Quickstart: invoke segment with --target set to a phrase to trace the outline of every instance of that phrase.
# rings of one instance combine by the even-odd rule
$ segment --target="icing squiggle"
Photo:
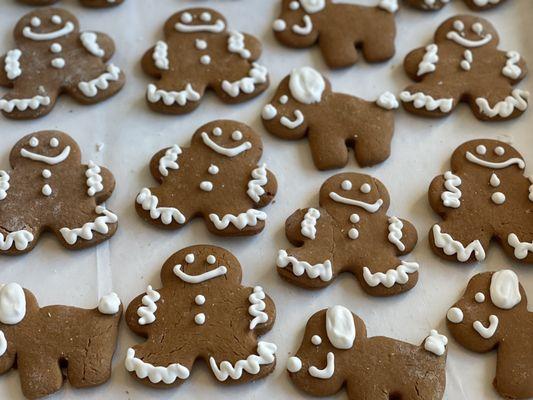
[[[418,67],[417,76],[419,76],[432,72],[436,71],[436,64],[439,60],[438,53],[438,46],[435,44],[430,44],[425,48],[426,52],[423,57],[422,61],[419,63]]]
[[[313,24],[311,19],[309,15],[304,15],[302,19],[304,24],[303,26],[297,25],[296,24],[291,27],[292,31],[297,34],[303,36],[308,35],[312,32],[313,28]]]
[[[452,236],[446,233],[442,233],[439,225],[435,224],[433,227],[434,243],[436,247],[443,249],[444,253],[449,256],[457,254],[457,260],[461,262],[467,261],[474,251],[476,260],[481,261],[485,259],[485,252],[480,240],[474,240],[465,247],[462,243],[452,238]]]
[[[377,7],[381,8],[382,9],[391,13],[395,13],[398,9],[399,8],[397,0],[380,0]]]
[[[404,91],[400,93],[400,97],[403,102],[413,102],[413,106],[417,109],[424,108],[429,111],[434,111],[438,109],[440,112],[447,113],[451,111],[453,106],[454,100],[451,98],[434,99],[432,96],[419,92],[412,94],[408,91]]]
[[[26,111],[29,107],[31,110],[35,110],[42,106],[47,106],[51,104],[51,100],[49,96],[37,95],[31,98],[17,99],[10,99],[8,100],[4,99],[0,99],[0,110],[5,112],[10,113],[15,109],[19,111]]]
[[[250,209],[245,212],[237,215],[230,214],[226,214],[221,218],[216,214],[213,213],[209,214],[209,218],[214,225],[218,230],[223,230],[227,228],[231,222],[237,229],[241,230],[248,226],[256,226],[259,220],[264,222],[267,218],[267,214],[261,211],[254,209]]]
[[[156,67],[161,70],[168,70],[169,68],[168,50],[168,46],[166,42],[162,41],[158,41],[155,46],[153,51],[152,58],[154,62]]]
[[[461,203],[460,199],[462,196],[462,191],[458,188],[462,183],[461,178],[455,175],[450,171],[446,171],[444,175],[445,180],[444,185],[447,190],[441,194],[441,199],[445,207],[454,208],[459,208]]]
[[[85,174],[87,178],[86,183],[88,187],[87,194],[90,196],[94,196],[98,192],[102,191],[104,187],[102,183],[104,178],[100,174],[101,168],[92,161],[89,161],[88,167]]]
[[[22,73],[19,60],[22,54],[22,53],[19,49],[15,49],[7,52],[4,61],[4,69],[7,75],[8,79],[13,80],[20,76]]]
[[[260,197],[265,193],[264,187],[268,182],[266,164],[262,164],[262,165],[258,167],[252,171],[251,175],[253,179],[248,182],[248,187],[247,194],[253,201],[257,203],[260,201]]]
[[[227,47],[229,52],[238,54],[244,59],[248,59],[251,57],[251,53],[245,46],[245,38],[243,34],[235,30],[229,30],[228,33],[229,34]]]
[[[190,374],[189,369],[178,363],[171,364],[166,367],[158,366],[145,362],[135,356],[135,351],[133,348],[129,348],[127,352],[127,356],[125,360],[125,368],[130,372],[135,372],[136,376],[141,379],[148,378],[153,383],[158,383],[162,381],[166,384],[173,384],[178,378],[182,380],[188,378]]]
[[[248,309],[249,314],[254,317],[250,322],[249,329],[252,330],[259,324],[264,323],[268,321],[268,314],[264,312],[266,305],[263,300],[267,297],[266,296],[261,286],[257,286],[253,288],[253,293],[247,298],[251,304]]]
[[[375,287],[381,284],[387,288],[393,287],[396,283],[401,284],[406,284],[409,280],[409,274],[417,272],[419,269],[419,264],[415,262],[408,262],[402,261],[400,265],[394,269],[390,269],[385,273],[380,272],[372,273],[368,267],[364,267],[363,272],[363,276],[367,284],[371,287]]]
[[[108,224],[112,224],[118,222],[118,217],[114,214],[106,209],[102,206],[97,206],[94,211],[98,214],[104,214],[98,217],[93,221],[85,223],[82,227],[69,229],[71,228],[64,227],[59,230],[67,244],[74,245],[77,241],[78,237],[87,240],[93,240],[93,231],[102,234],[107,234],[109,230]]]
[[[486,98],[478,97],[475,101],[478,106],[481,113],[486,115],[491,118],[498,116],[504,118],[509,117],[516,109],[520,111],[525,111],[528,106],[529,92],[519,89],[515,89],[511,92],[511,96],[507,96],[505,100],[497,102],[493,107],[490,106]]]
[[[176,208],[172,207],[158,207],[159,200],[156,196],[151,194],[151,191],[147,188],[143,188],[139,194],[136,199],[137,204],[140,204],[145,211],[150,211],[150,217],[155,220],[160,219],[163,224],[168,225],[174,220],[178,223],[181,224],[185,223],[186,219],[184,215]]]
[[[298,109],[297,109],[293,112],[295,119],[292,120],[285,116],[281,116],[280,122],[281,124],[289,129],[294,129],[298,127],[304,123],[305,119],[303,113]]]
[[[272,364],[275,360],[275,352],[277,351],[277,347],[275,344],[263,341],[259,341],[257,348],[257,355],[253,354],[248,356],[246,360],[239,360],[233,365],[228,361],[222,361],[219,368],[216,361],[213,357],[210,357],[209,362],[212,370],[216,377],[220,381],[224,381],[228,379],[228,377],[235,380],[240,379],[244,371],[248,372],[250,374],[255,375],[260,372],[261,365],[265,365]]]
[[[528,256],[528,252],[533,253],[533,242],[521,242],[516,234],[512,233],[508,235],[508,244],[514,248],[514,256],[520,260],[524,259]]]
[[[301,223],[301,234],[306,237],[314,240],[316,236],[316,226],[317,220],[321,217],[320,211],[314,208],[309,208],[305,215]]]
[[[146,293],[142,298],[142,302],[143,306],[138,307],[137,314],[140,318],[138,320],[139,325],[145,325],[153,323],[156,319],[155,313],[157,309],[156,303],[160,298],[160,293],[153,289],[151,285],[148,285]]]
[[[104,57],[105,51],[101,48],[97,42],[97,35],[93,32],[84,32],[80,34],[80,39],[83,45],[88,52],[97,57]]]
[[[178,157],[182,152],[181,148],[175,143],[171,148],[167,149],[164,156],[160,158],[158,166],[159,173],[163,176],[168,176],[168,169],[179,170],[179,164],[177,163]]]
[[[522,72],[521,68],[517,65],[521,58],[520,54],[515,51],[510,51],[506,53],[507,60],[502,72],[503,75],[512,79],[517,79],[521,76]]]
[[[0,250],[5,251],[9,250],[14,243],[16,249],[20,251],[27,249],[29,243],[33,241],[34,237],[32,233],[26,230],[20,230],[8,233],[6,237],[0,232]]]
[[[319,263],[312,265],[308,262],[299,260],[293,256],[289,256],[285,250],[279,250],[277,260],[277,266],[280,268],[286,268],[290,264],[292,267],[292,271],[295,276],[300,276],[306,273],[308,277],[314,279],[318,277],[323,281],[330,281],[333,276],[331,260],[327,260],[323,263]]]
[[[4,200],[7,196],[7,192],[10,186],[9,182],[10,178],[10,176],[6,171],[2,170],[0,170],[0,200]]]
[[[489,339],[492,338],[495,333],[497,329],[499,324],[499,320],[497,316],[495,315],[490,315],[489,318],[489,325],[490,326],[486,327],[479,321],[474,321],[473,326],[473,327],[480,336],[485,339]]]
[[[149,102],[154,103],[158,102],[162,100],[166,106],[170,106],[176,103],[180,106],[185,106],[188,101],[192,101],[196,102],[201,99],[201,95],[193,89],[189,82],[185,87],[185,89],[180,91],[167,91],[162,89],[158,89],[154,84],[149,84],[147,88],[147,98]]]
[[[315,378],[324,379],[330,379],[333,375],[335,370],[334,353],[329,351],[327,354],[327,363],[325,369],[319,369],[314,366],[310,366],[308,370],[309,374]]]
[[[106,68],[106,72],[102,74],[96,78],[89,81],[82,81],[78,83],[78,88],[85,96],[90,97],[95,97],[98,93],[99,90],[106,90],[109,86],[109,82],[118,81],[120,76],[121,69],[113,64],[109,64]]]
[[[405,245],[401,241],[403,234],[402,230],[404,225],[402,221],[394,216],[389,218],[388,222],[389,222],[388,228],[389,232],[388,237],[389,242],[393,243],[402,253],[405,249]]]
[[[446,351],[446,346],[448,343],[448,339],[445,335],[439,334],[437,330],[431,330],[429,336],[425,339],[424,344],[424,349],[438,356],[442,356]]]
[[[388,91],[386,91],[380,95],[376,101],[376,104],[380,107],[387,110],[397,109],[399,106],[399,104],[394,94]]]
[[[221,86],[222,90],[232,97],[237,97],[242,93],[246,94],[250,94],[255,91],[256,85],[266,83],[267,81],[267,76],[268,72],[267,68],[255,62],[254,62],[251,68],[248,73],[249,77],[245,77],[233,82],[230,82],[226,80],[223,80]]]

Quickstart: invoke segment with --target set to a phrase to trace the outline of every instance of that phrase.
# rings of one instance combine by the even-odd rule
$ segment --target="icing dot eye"
[[[483,25],[481,23],[477,22],[472,25],[472,31],[479,35],[483,32]]]
[[[192,22],[193,19],[191,14],[187,12],[186,12],[182,14],[180,18],[182,22],[187,24]]]
[[[371,191],[371,187],[370,184],[366,183],[365,183],[361,185],[360,190],[362,193],[366,193],[365,194],[370,192]]]
[[[277,32],[279,32],[284,31],[287,27],[287,25],[285,21],[281,19],[278,19],[274,21],[273,26],[273,30]]]
[[[360,220],[360,218],[358,214],[355,213],[350,216],[350,222],[355,224],[356,222],[357,224]]]
[[[481,155],[485,155],[487,150],[485,146],[483,145],[478,145],[476,148],[476,153],[480,154]]]
[[[349,180],[345,180],[341,183],[341,187],[342,189],[347,191],[352,189],[352,184]]]
[[[58,53],[62,51],[62,46],[58,43],[53,43],[50,48],[50,51],[53,53]]]
[[[56,15],[55,15],[51,17],[52,24],[53,23],[57,25],[58,25],[62,23],[62,20],[60,16]]]
[[[219,170],[219,168],[215,165],[213,164],[212,163],[208,169],[208,173],[212,175],[214,175],[218,174]]]
[[[200,18],[202,21],[207,22],[211,21],[211,14],[207,12],[203,12],[200,17]]]
[[[312,344],[319,346],[322,342],[322,338],[318,335],[313,335],[311,339]]]
[[[456,20],[455,22],[454,20],[453,26],[456,31],[463,31],[464,29],[464,23],[461,21],[460,20]]]
[[[475,294],[475,301],[478,303],[483,303],[485,300],[485,295],[483,293],[479,292]]]
[[[30,22],[30,24],[34,27],[39,27],[41,25],[41,21],[40,18],[36,17],[33,17]]]
[[[279,102],[284,105],[285,104],[288,102],[288,96],[284,95],[280,97]]]
[[[194,262],[195,260],[195,258],[194,254],[190,253],[186,255],[185,260],[186,262],[190,264]]]
[[[216,261],[216,257],[213,255],[209,255],[206,260],[208,264],[213,265]]]
[[[221,136],[222,134],[222,129],[218,127],[217,127],[213,129],[213,135],[216,136]]]
[[[37,147],[39,144],[39,140],[35,137],[31,137],[29,141],[29,145],[32,147]]]
[[[242,140],[243,136],[242,132],[238,131],[234,131],[231,136],[234,141],[238,141]]]
[[[498,146],[494,149],[494,153],[499,156],[501,156],[505,154],[505,149],[503,147],[499,146]]]
[[[50,146],[54,148],[58,147],[59,145],[59,140],[56,138],[51,138],[50,142]]]
[[[297,1],[293,1],[289,4],[289,8],[292,10],[298,10],[300,6],[298,2]]]

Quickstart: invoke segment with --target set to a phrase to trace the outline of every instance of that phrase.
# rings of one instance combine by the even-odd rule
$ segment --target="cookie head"
[[[61,42],[69,39],[76,38],[79,31],[79,23],[75,16],[66,10],[55,8],[49,8],[45,9],[41,9],[30,12],[20,19],[15,28],[14,34],[17,42],[29,42],[35,45],[43,42],[46,46],[50,46],[50,42]]]
[[[490,22],[482,18],[468,15],[459,15],[446,20],[438,29],[435,35],[435,39],[436,43],[443,43],[452,42],[465,49],[473,49],[485,47],[496,48],[499,42],[499,37],[495,29]]]
[[[273,26],[274,33],[276,37],[280,42],[296,47],[307,47],[315,43],[318,38],[319,30],[313,22],[312,15],[322,12],[328,4],[328,0],[283,0],[282,5],[282,10],[279,18],[274,21]]]
[[[456,170],[461,168],[491,171],[496,169],[499,170],[505,170],[509,168],[525,169],[525,163],[522,157],[518,151],[508,144],[497,140],[481,139],[479,140],[474,140],[464,143],[455,150],[452,156],[451,161],[452,168]]]
[[[177,33],[186,34],[190,33],[199,34],[197,33],[216,34],[226,32],[226,20],[222,15],[213,9],[205,8],[192,8],[190,9],[186,9],[172,15],[166,22],[164,27],[164,31],[167,36]]]

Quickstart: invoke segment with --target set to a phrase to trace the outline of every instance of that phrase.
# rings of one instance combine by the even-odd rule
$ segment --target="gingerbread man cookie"
[[[436,254],[446,259],[464,262],[483,261],[492,239],[497,239],[507,254],[522,262],[533,263],[533,178],[526,178],[523,174],[525,163],[520,153],[508,144],[495,140],[481,139],[467,142],[458,147],[453,153],[451,161],[451,170],[433,180],[428,192],[430,205],[445,221],[434,225],[429,235],[430,244]]]
[[[411,6],[423,10],[428,11],[432,11],[439,10],[448,4],[451,0],[404,0]],[[464,0],[464,3],[471,9],[477,11],[481,11],[491,9],[502,4],[507,0]]]
[[[144,384],[154,387],[178,386],[188,378],[195,360],[201,358],[208,364],[213,374],[222,383],[243,383],[262,378],[274,370],[276,345],[263,341],[258,341],[258,337],[271,329],[275,319],[275,305],[259,285],[252,288],[241,286],[241,267],[239,261],[229,252],[219,247],[204,245],[199,245],[186,248],[172,255],[162,267],[161,276],[163,287],[155,291],[150,285],[145,294],[138,295],[129,305],[126,314],[126,323],[135,333],[146,338],[146,342],[128,349],[125,366],[132,376]]]
[[[101,298],[96,309],[88,309],[59,305],[48,306],[41,308],[33,294],[16,283],[0,285],[0,375],[16,367],[19,372],[22,390],[25,397],[32,399],[44,397],[58,391],[62,387],[65,374],[72,387],[83,388],[102,384],[110,378],[112,358],[115,350],[122,307],[120,300],[116,294],[112,293]]]
[[[257,209],[268,205],[273,199],[277,190],[276,177],[266,168],[266,164],[258,164],[262,154],[262,142],[259,135],[246,125],[235,121],[225,120],[217,120],[206,124],[198,129],[193,136],[190,147],[182,148],[177,145],[161,150],[154,155],[150,163],[150,169],[153,176],[161,185],[157,187],[143,188],[136,198],[136,208],[139,215],[148,222],[165,228],[174,229],[180,228],[197,216],[203,217],[209,230],[214,234],[226,236],[252,235],[261,232],[265,225],[267,214]]]
[[[395,399],[408,400],[439,400],[443,398],[446,380],[445,368],[447,353],[446,347],[448,339],[433,329],[430,334],[420,346],[386,337],[367,337],[366,327],[364,321],[345,307],[337,305],[317,312],[308,321],[301,346],[295,356],[289,358],[287,366],[291,379],[298,388],[314,396],[331,396],[339,392],[345,385],[349,400],[391,400]]]
[[[86,165],[81,164],[81,152],[75,141],[67,134],[57,131],[41,131],[23,137],[13,148],[10,154],[11,171],[0,170],[0,254],[17,255],[32,250],[43,231],[52,231],[64,247],[71,249],[80,249],[95,245],[112,237],[117,229],[117,216],[99,204],[107,200],[114,190],[115,182],[111,172],[91,161]]]
[[[517,51],[498,51],[499,36],[492,24],[483,18],[467,15],[459,15],[450,18],[440,25],[435,34],[434,42],[424,48],[419,48],[408,54],[404,61],[404,68],[409,77],[419,83],[407,87],[400,96],[406,110],[412,113],[428,117],[442,117],[450,114],[460,102],[467,102],[477,119],[495,121],[516,118],[527,109],[529,92],[513,87],[527,75],[526,63]]]
[[[120,4],[125,0],[80,0],[82,5],[87,7],[98,8],[112,7]],[[36,6],[44,6],[51,5],[57,2],[59,0],[18,0],[21,2],[29,5]]]
[[[463,346],[471,351],[482,353],[497,350],[497,361],[496,376],[492,383],[501,396],[507,399],[524,399],[533,397],[533,322],[533,313],[528,311],[527,298],[524,288],[520,284],[517,276],[512,270],[502,270],[497,272],[488,272],[475,275],[470,281],[463,296],[447,313],[447,325],[453,337]]]
[[[358,48],[362,51],[363,56],[367,62],[382,62],[388,60],[394,56],[395,50],[394,42],[396,33],[394,14],[398,8],[397,0],[380,0],[377,6],[373,7],[351,4],[339,4],[332,0],[281,0],[281,15],[273,22],[273,29],[277,40],[287,46],[295,48],[304,48],[318,44],[326,64],[332,68],[338,68],[350,66],[356,63],[359,59]]]
[[[270,104],[266,105],[262,112],[263,124],[268,131],[282,139],[295,140],[307,136],[315,165],[318,169],[323,170],[344,167],[348,162],[348,149],[352,147],[356,159],[361,166],[370,166],[384,161],[389,157],[392,137],[394,132],[394,109],[398,107],[398,103],[394,95],[388,92],[382,94],[376,102],[369,102],[354,96],[333,92],[330,83],[317,71],[309,67],[294,68],[290,75],[283,79]]]
[[[156,84],[148,84],[146,96],[149,107],[155,111],[172,114],[182,114],[190,112],[197,108],[207,88],[211,88],[222,101],[232,104],[243,102],[259,95],[269,86],[268,70],[255,61],[261,56],[261,43],[253,36],[227,28],[227,23],[224,17],[214,10],[206,8],[194,8],[181,11],[171,16],[164,25],[165,41],[158,41],[156,45],[147,51],[142,60],[142,66],[145,73],[160,81]]]
[[[67,93],[77,101],[83,104],[91,104],[105,100],[118,92],[124,84],[124,75],[116,65],[106,63],[114,53],[114,43],[106,34],[95,32],[79,32],[79,23],[75,16],[65,10],[54,8],[48,8],[29,12],[17,23],[14,34],[16,47],[0,58],[0,85],[10,89],[0,101],[0,109],[5,116],[14,119],[27,119],[40,117],[49,113],[54,106],[58,96],[63,93]]]
[[[377,179],[367,175],[355,173],[341,173],[330,178],[321,186],[319,197],[320,208],[299,209],[287,219],[285,229],[288,240],[296,247],[278,252],[277,262],[278,272],[283,278],[294,284],[308,288],[321,288],[330,284],[336,276],[342,272],[350,272],[355,275],[366,293],[376,296],[392,296],[409,290],[417,284],[419,264],[412,262],[402,261],[397,257],[410,253],[417,243],[417,233],[411,222],[395,217],[389,217],[386,213],[390,203],[388,192],[384,185]]]

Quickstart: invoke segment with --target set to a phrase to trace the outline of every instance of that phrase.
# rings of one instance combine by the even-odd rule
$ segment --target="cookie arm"
[[[80,40],[83,46],[87,52],[95,56],[102,58],[103,61],[106,62],[112,57],[115,51],[115,46],[113,41],[107,34],[99,32],[93,32],[89,31],[80,33]]]
[[[141,66],[144,72],[148,75],[155,78],[161,78],[161,70],[156,67],[153,57],[155,46],[153,46],[146,51],[141,60]]]
[[[418,75],[419,65],[423,59],[424,55],[426,54],[426,50],[423,48],[419,48],[412,51],[405,57],[403,65],[404,65],[404,69],[410,78],[415,81],[421,81],[425,75]]]
[[[271,329],[275,321],[276,315],[275,305],[272,299],[265,293],[261,287],[256,286],[252,291],[248,298],[250,304],[249,311],[251,324],[250,328],[254,330],[257,335],[263,335]]]
[[[0,57],[0,86],[6,87],[11,85],[11,80],[8,78],[7,73],[5,70],[5,63],[6,55],[4,55]]]
[[[144,337],[148,337],[148,332],[150,325],[143,325],[139,324],[139,316],[137,313],[138,309],[143,306],[142,299],[145,295],[145,293],[143,293],[134,298],[129,304],[126,311],[125,316],[125,321],[128,327],[135,333],[140,336]]]
[[[244,33],[243,32],[244,40],[244,44],[245,48],[249,50],[251,54],[249,58],[250,61],[256,61],[260,56],[262,52],[262,45],[260,41],[254,36]]]
[[[275,175],[271,171],[267,169],[266,172],[267,183],[262,186],[264,193],[259,196],[259,200],[256,204],[257,208],[261,208],[266,206],[272,202],[277,192],[277,181]]]
[[[97,203],[101,203],[106,201],[111,195],[115,188],[116,183],[113,175],[108,169],[104,167],[100,167],[101,171],[100,174],[102,177],[103,191],[96,193],[96,199]]]
[[[501,62],[502,67],[502,74],[514,84],[519,82],[524,79],[528,72],[527,64],[523,57],[516,51],[512,51],[504,52],[500,51],[500,58],[498,58],[498,62]]]
[[[402,222],[403,226],[401,230],[402,234],[401,242],[404,246],[403,250],[398,249],[397,251],[398,255],[405,255],[409,253],[413,250],[417,243],[418,237],[416,229],[412,223],[400,217],[400,221]]]
[[[17,352],[14,345],[13,341],[10,341],[10,338],[6,331],[2,331],[6,340],[8,341],[6,350],[4,354],[0,358],[0,375],[5,373],[9,371],[13,366],[16,358]]]
[[[435,212],[442,216],[447,212],[451,210],[451,208],[445,207],[442,201],[441,195],[445,190],[445,185],[444,187],[445,179],[443,175],[438,175],[440,176],[435,177],[431,183],[428,192],[428,198],[430,205]]]

